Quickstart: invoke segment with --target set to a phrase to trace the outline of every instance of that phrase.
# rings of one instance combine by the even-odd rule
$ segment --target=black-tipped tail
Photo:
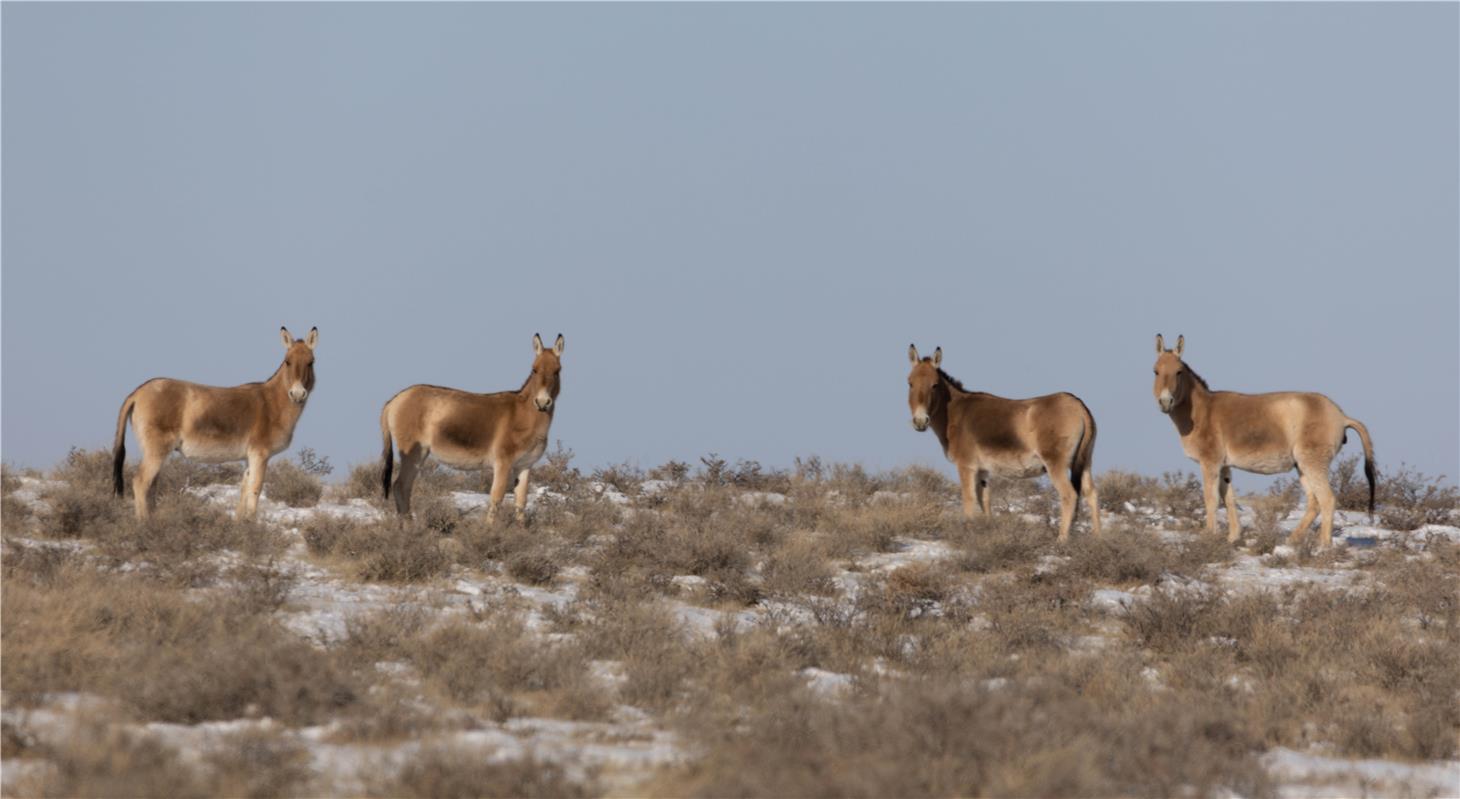
[[[124,471],[125,449],[124,443],[119,443],[114,447],[113,460],[113,477],[114,491],[115,495],[119,497],[124,494]]]
[[[1377,470],[1374,461],[1370,458],[1366,457],[1365,462],[1365,473],[1369,487],[1368,512],[1371,522],[1375,509],[1376,486],[1377,480]]]

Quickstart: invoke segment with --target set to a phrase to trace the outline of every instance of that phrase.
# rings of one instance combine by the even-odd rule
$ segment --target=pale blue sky
[[[587,465],[720,454],[785,466],[799,453],[882,466],[942,462],[934,436],[912,432],[906,401],[906,344],[944,348],[946,368],[972,387],[1014,397],[1069,389],[1086,400],[1101,425],[1095,465],[1149,471],[1191,467],[1150,394],[1154,333],[1186,334],[1189,360],[1217,389],[1324,391],[1372,430],[1382,466],[1405,462],[1454,477],[1460,440],[1460,84],[1460,5],[1448,4],[772,5],[4,4],[3,13],[3,459],[49,466],[71,446],[108,446],[120,400],[139,382],[159,374],[224,385],[266,378],[282,358],[276,328],[321,328],[317,389],[294,439],[343,465],[377,457],[379,406],[402,386],[424,381],[478,390],[515,389],[527,373],[532,332],[566,334],[564,389],[553,433]]]

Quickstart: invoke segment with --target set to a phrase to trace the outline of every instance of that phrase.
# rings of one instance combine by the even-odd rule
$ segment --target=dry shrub
[[[312,723],[353,702],[358,689],[352,676],[329,655],[313,648],[278,625],[262,608],[228,596],[191,596],[136,575],[106,573],[89,566],[68,564],[46,577],[14,573],[3,585],[3,674],[7,695],[30,700],[61,691],[84,691],[117,698],[144,718],[187,723],[259,713],[292,722]]]
[[[597,719],[607,712],[608,704],[587,670],[588,660],[578,644],[545,640],[528,630],[521,615],[501,608],[487,615],[482,623],[459,620],[447,621],[418,636],[406,654],[430,687],[449,700],[481,707],[501,721],[525,709],[530,714]]]
[[[1204,592],[1165,590],[1153,591],[1148,600],[1135,604],[1122,618],[1128,631],[1141,646],[1165,653],[1178,652],[1213,634],[1214,622],[1212,612],[1218,601]]]
[[[516,799],[520,797],[540,797],[544,799],[585,797],[597,794],[591,778],[584,782],[571,780],[562,766],[550,761],[539,760],[532,756],[510,760],[495,760],[486,751],[435,744],[420,751],[393,776],[379,779],[367,789],[370,796],[417,799],[476,799],[481,796],[496,799]]]
[[[152,737],[126,731],[94,718],[82,724],[60,746],[41,746],[39,752],[53,765],[32,780],[22,782],[17,791],[17,795],[59,797],[111,797],[115,796],[201,798],[211,795],[201,776],[193,769],[182,763],[176,751]]]
[[[382,520],[365,522],[338,516],[317,515],[305,523],[301,531],[309,551],[316,556],[341,560],[347,563],[359,580],[387,582],[421,582],[446,574],[451,570],[453,558],[442,545],[440,533],[420,521],[388,517]]]
[[[269,464],[266,470],[263,497],[297,508],[317,506],[325,488],[319,478],[290,461],[281,459]]]
[[[697,505],[677,498],[657,513],[638,513],[627,517],[621,529],[612,534],[612,538],[588,558],[595,589],[616,596],[639,596],[646,586],[667,591],[671,577],[679,575],[699,575],[709,581],[711,598],[746,604],[756,601],[762,592],[749,578],[751,539],[770,537],[755,522],[767,518],[755,510],[732,504],[712,492],[703,492],[706,502]]]
[[[816,529],[829,536],[836,556],[845,557],[871,552],[886,552],[896,550],[898,538],[944,538],[956,525],[946,507],[913,500],[883,500],[846,503],[826,506],[816,521]]]
[[[21,487],[21,482],[14,469],[7,465],[0,465],[0,526],[12,533],[22,528],[35,514],[29,504],[16,498],[13,493]]]
[[[533,585],[544,585],[550,583],[556,576],[560,568],[560,563],[552,552],[541,548],[517,553],[508,559],[506,565],[507,573],[515,580]]]
[[[364,499],[375,504],[383,504],[383,467],[381,461],[375,460],[353,465],[350,469],[347,477],[340,487],[341,495],[347,498]]]
[[[563,621],[569,631],[576,633],[587,658],[622,661],[626,680],[619,688],[619,695],[623,702],[656,710],[666,709],[674,703],[685,681],[702,663],[683,623],[660,602],[644,602],[640,597],[622,598],[599,598],[587,601],[580,601]]]
[[[1381,472],[1377,490],[1378,516],[1382,525],[1395,530],[1407,531],[1429,524],[1455,525],[1460,517],[1460,490],[1442,476],[1437,477],[1426,475],[1402,464],[1394,472]],[[1345,473],[1354,470],[1348,464],[1357,460],[1350,459],[1339,463],[1339,476],[1341,480]],[[1352,509],[1367,508],[1367,486],[1365,482],[1363,489],[1363,504]]]
[[[827,702],[803,692],[787,694],[777,703],[752,707],[741,724],[726,724],[722,718],[692,726],[690,732],[706,754],[677,773],[667,792],[676,795],[905,797],[963,795],[1020,796],[1166,796],[1180,793],[1215,794],[1225,789],[1246,795],[1265,795],[1269,789],[1253,751],[1256,745],[1233,712],[1221,704],[1153,694],[1094,665],[1080,674],[1051,674],[1038,681],[1015,682],[999,689],[935,681],[912,681]],[[1116,687],[1095,699],[1084,689],[1097,682]]]
[[[763,588],[769,596],[788,598],[806,594],[823,595],[830,594],[835,590],[834,573],[829,560],[830,543],[825,534],[802,533],[789,536],[767,554],[763,574]]]
[[[1125,506],[1129,503],[1138,510],[1147,507],[1159,507],[1159,484],[1156,479],[1135,473],[1118,470],[1109,470],[1097,477],[1097,485],[1100,509],[1105,512],[1124,513],[1128,512]]]
[[[976,573],[989,573],[1033,566],[1045,554],[1051,551],[1052,538],[1044,527],[1017,514],[1000,513],[990,516],[978,516],[967,522],[950,538],[958,550],[954,562],[963,570]]]

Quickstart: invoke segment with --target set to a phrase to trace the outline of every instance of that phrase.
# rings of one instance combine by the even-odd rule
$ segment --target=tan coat
[[[430,385],[417,385],[404,389],[384,405],[380,420],[383,443],[383,494],[388,499],[394,489],[397,512],[409,516],[412,487],[420,464],[430,455],[450,466],[466,469],[492,468],[493,474],[488,519],[494,518],[512,476],[516,476],[515,509],[520,518],[525,507],[529,469],[545,453],[559,389],[564,338],[559,335],[552,349],[546,349],[535,334],[533,371],[519,390],[482,394]],[[393,449],[399,449],[401,470],[392,484]]]
[[[129,418],[144,455],[133,484],[137,518],[146,519],[155,501],[154,480],[164,460],[175,450],[192,459],[208,462],[247,461],[236,514],[241,517],[255,513],[269,458],[287,448],[315,383],[314,366],[318,329],[312,329],[305,340],[295,340],[285,328],[280,329],[286,353],[284,362],[267,381],[231,387],[216,387],[167,378],[155,378],[144,383],[126,397],[118,415],[113,452],[115,493],[122,496],[126,428]]]
[[[986,515],[991,514],[989,477],[1032,478],[1046,473],[1061,497],[1060,541],[1067,540],[1082,490],[1091,514],[1092,534],[1100,535],[1098,493],[1093,478],[1093,452],[1096,435],[1095,421],[1085,404],[1073,394],[1061,393],[1026,399],[1008,399],[981,392],[970,392],[941,369],[941,347],[930,358],[919,358],[915,346],[910,346],[909,402],[915,430],[933,429],[947,458],[958,468],[965,516],[972,518],[976,506]]]
[[[1228,541],[1235,541],[1241,532],[1234,493],[1230,487],[1232,468],[1263,474],[1276,474],[1296,468],[1306,493],[1306,508],[1293,537],[1301,541],[1317,514],[1322,513],[1319,544],[1330,545],[1335,499],[1328,479],[1331,462],[1346,441],[1345,429],[1352,428],[1359,434],[1365,454],[1365,472],[1369,485],[1369,511],[1372,516],[1377,473],[1371,440],[1365,425],[1349,417],[1328,396],[1309,392],[1280,392],[1255,395],[1214,390],[1181,359],[1185,337],[1179,337],[1175,350],[1165,350],[1162,337],[1157,335],[1154,394],[1162,411],[1168,414],[1176,428],[1185,454],[1199,464],[1203,474],[1207,530],[1217,532],[1217,506],[1224,502],[1228,512]]]

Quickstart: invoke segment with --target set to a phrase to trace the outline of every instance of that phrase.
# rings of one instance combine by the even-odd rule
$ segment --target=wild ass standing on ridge
[[[534,360],[531,373],[519,390],[482,394],[430,385],[415,385],[402,390],[383,406],[380,421],[383,444],[383,493],[388,500],[392,491],[393,447],[400,449],[401,471],[395,482],[395,503],[400,515],[409,515],[412,487],[419,466],[431,453],[448,466],[465,469],[493,468],[493,477],[487,516],[490,522],[507,491],[509,476],[516,474],[515,513],[519,520],[523,517],[527,494],[529,468],[544,454],[560,388],[561,357],[565,340],[560,333],[552,349],[546,349],[539,335],[533,335]]]
[[[1082,489],[1091,514],[1092,534],[1100,535],[1098,497],[1092,471],[1096,428],[1092,414],[1079,398],[1066,392],[1017,401],[967,389],[941,369],[941,347],[930,358],[919,358],[915,345],[910,345],[909,403],[914,428],[920,432],[932,427],[948,459],[959,469],[964,515],[972,519],[976,503],[985,516],[991,515],[989,477],[1032,478],[1046,472],[1059,493],[1061,504],[1060,542],[1067,540]]]
[[[243,460],[247,462],[236,513],[241,518],[255,514],[269,458],[289,446],[296,425],[315,384],[314,363],[318,332],[313,327],[305,340],[295,340],[283,326],[279,331],[286,351],[285,360],[267,381],[231,387],[217,387],[160,377],[145,382],[127,396],[119,411],[113,449],[115,494],[124,494],[125,431],[129,417],[144,456],[133,482],[137,518],[147,519],[155,499],[154,481],[164,460],[175,450],[192,459],[214,463]]]
[[[1347,416],[1328,396],[1310,392],[1280,392],[1255,395],[1214,390],[1182,360],[1185,336],[1179,336],[1174,350],[1165,350],[1162,335],[1157,335],[1154,391],[1160,410],[1170,417],[1177,428],[1185,454],[1200,464],[1203,479],[1207,531],[1216,534],[1219,497],[1228,510],[1229,542],[1235,541],[1240,532],[1235,496],[1230,485],[1232,467],[1260,474],[1276,474],[1296,468],[1306,493],[1306,509],[1293,533],[1295,542],[1303,540],[1316,514],[1321,511],[1320,546],[1330,546],[1335,500],[1329,481],[1330,463],[1346,440],[1346,428],[1354,428],[1362,441],[1369,492],[1368,511],[1372,519],[1376,481],[1376,468],[1370,435],[1363,424]]]

